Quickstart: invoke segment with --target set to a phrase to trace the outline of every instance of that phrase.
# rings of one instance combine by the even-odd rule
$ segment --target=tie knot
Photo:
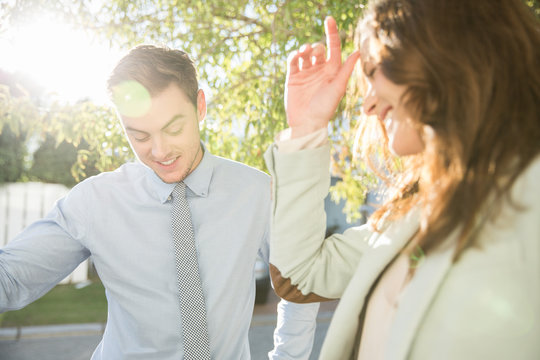
[[[173,198],[185,198],[186,188],[186,186],[184,182],[182,181],[178,183],[177,184],[172,192]]]

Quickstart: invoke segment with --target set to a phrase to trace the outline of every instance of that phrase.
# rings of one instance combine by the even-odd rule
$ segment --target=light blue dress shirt
[[[108,304],[108,321],[102,339],[91,359],[160,359],[183,359],[181,322],[171,225],[171,194],[175,184],[165,184],[150,169],[139,163],[128,163],[113,172],[104,173],[81,182],[59,201],[46,218],[31,225],[0,251],[0,312],[20,308],[42,296],[90,256],[105,287]],[[267,261],[269,251],[270,183],[269,176],[245,165],[205,153],[201,163],[185,180],[192,219],[207,310],[210,340],[213,359],[250,359],[248,332],[252,316],[255,292],[254,266],[258,255]],[[318,305],[299,305],[282,301],[280,317],[289,321],[275,333],[277,347],[269,356],[275,358],[289,358],[289,354],[296,354],[296,358],[308,358],[311,348]]]

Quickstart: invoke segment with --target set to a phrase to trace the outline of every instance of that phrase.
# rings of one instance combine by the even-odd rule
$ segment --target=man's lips
[[[161,166],[162,167],[170,167],[174,165],[179,158],[180,157],[176,157],[165,161],[159,161],[155,160],[154,162]]]

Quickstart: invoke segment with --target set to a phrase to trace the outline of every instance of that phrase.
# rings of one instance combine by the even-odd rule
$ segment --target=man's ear
[[[197,110],[198,118],[199,122],[203,121],[206,115],[206,109],[207,111],[206,104],[205,95],[203,90],[199,88],[197,96]]]

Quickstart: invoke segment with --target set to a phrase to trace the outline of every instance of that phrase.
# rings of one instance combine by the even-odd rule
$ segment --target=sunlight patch
[[[113,101],[121,115],[129,117],[140,117],[146,114],[149,110],[151,106],[151,97],[149,92],[143,85],[136,81],[125,81],[113,87]]]

